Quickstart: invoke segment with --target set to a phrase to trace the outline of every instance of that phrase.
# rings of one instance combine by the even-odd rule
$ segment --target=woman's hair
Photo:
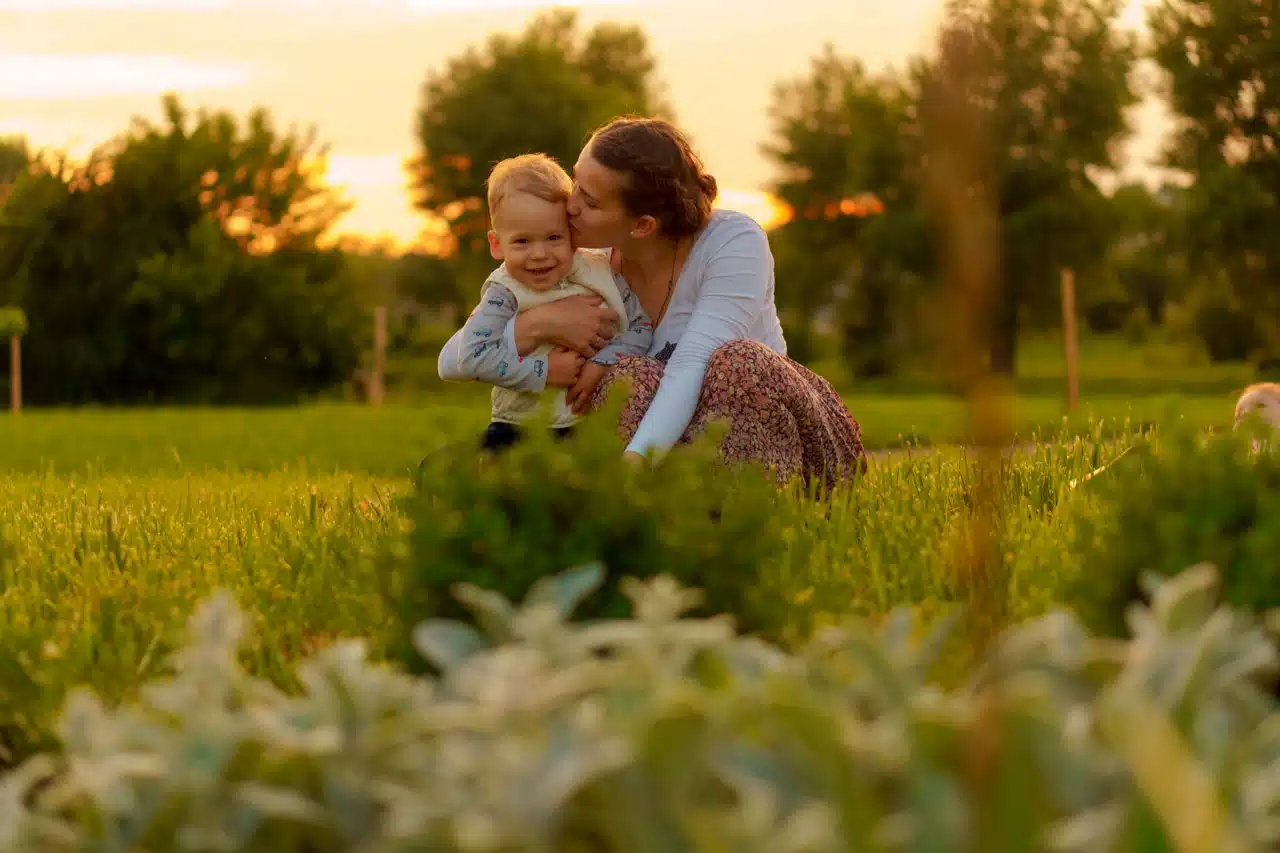
[[[704,226],[710,215],[718,190],[716,179],[707,173],[685,136],[669,122],[655,118],[621,117],[609,122],[594,133],[590,145],[591,155],[603,166],[623,176],[620,196],[623,205],[632,216],[651,215],[658,221],[660,230],[665,236],[677,238],[693,235]]]

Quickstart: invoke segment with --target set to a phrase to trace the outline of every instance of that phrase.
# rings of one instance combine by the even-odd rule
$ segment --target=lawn
[[[251,670],[285,682],[291,661],[333,636],[366,637],[376,658],[395,641],[383,559],[402,545],[405,521],[391,504],[411,488],[404,464],[438,442],[463,433],[471,424],[413,410],[314,409],[301,413],[113,413],[22,416],[24,443],[3,442],[7,474],[0,478],[0,680],[8,689],[0,698],[0,766],[6,741],[14,756],[26,754],[53,718],[69,686],[88,683],[110,700],[127,697],[142,679],[161,673],[168,652],[181,644],[184,621],[197,603],[221,587],[250,612],[257,641],[247,662]],[[948,451],[878,460],[866,481],[837,495],[831,515],[801,510],[783,553],[767,555],[769,592],[786,612],[786,632],[797,639],[849,613],[876,615],[900,604],[920,604],[928,613],[966,596],[952,566],[966,545],[966,503],[974,480],[962,452]],[[1066,483],[1115,452],[1087,440],[1015,455],[1008,479],[1004,566],[1012,617],[1044,613],[1075,566],[1067,546],[1070,518],[1050,512],[1063,498]]]
[[[250,668],[280,680],[301,652],[335,636],[366,636],[376,657],[394,643],[385,557],[402,547],[405,523],[392,504],[411,488],[409,475],[423,454],[474,438],[486,420],[485,392],[477,386],[375,409],[349,405],[315,405],[293,409],[33,410],[0,419],[0,685],[0,746],[21,755],[48,724],[70,684],[89,683],[109,698],[120,698],[163,665],[166,650],[177,646],[192,606],[218,588],[228,589],[254,617],[257,642]],[[1013,408],[1020,436],[1062,439],[1013,456],[1005,477],[1002,575],[1010,619],[1041,614],[1058,602],[1063,585],[1078,569],[1072,546],[1074,506],[1090,499],[1066,484],[1116,455],[1137,425],[1183,418],[1203,428],[1228,424],[1233,391],[1252,379],[1246,368],[1197,366],[1172,351],[1138,351],[1112,339],[1086,345],[1082,412],[1065,421],[1051,342],[1026,348],[1027,363]],[[898,604],[915,604],[930,612],[965,598],[966,583],[955,574],[966,550],[974,474],[963,451],[945,448],[934,454],[896,453],[877,459],[865,481],[839,493],[830,514],[800,510],[783,553],[768,555],[770,593],[786,611],[787,633],[797,639],[846,614],[880,615]],[[964,405],[919,377],[863,386],[839,382],[871,448],[951,443],[964,437]]]
[[[354,473],[386,477],[404,477],[425,454],[457,441],[471,441],[484,426],[489,400],[483,387],[451,386],[431,394],[404,394],[382,409],[340,404],[320,404],[296,408],[27,411],[17,418],[0,418],[0,469],[12,473],[103,473],[181,475],[204,471]],[[1021,349],[1016,395],[1009,401],[1019,441],[1094,435],[1100,422],[1105,433],[1183,419],[1201,428],[1220,429],[1230,424],[1235,398],[1243,387],[1258,378],[1248,364],[1209,365],[1184,348],[1167,343],[1136,346],[1118,337],[1092,337],[1082,340],[1080,367],[1081,407],[1075,414],[1066,410],[1060,341],[1042,338],[1029,340]],[[910,374],[888,380],[859,382],[842,375],[838,364],[816,366],[836,383],[862,429],[867,449],[881,450],[913,445],[962,444],[967,438],[964,401],[940,390],[934,377]]]

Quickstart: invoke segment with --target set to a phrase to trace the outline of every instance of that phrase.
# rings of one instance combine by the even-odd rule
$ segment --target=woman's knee
[[[646,386],[661,380],[663,373],[663,364],[650,356],[624,356],[617,359],[615,363],[609,367],[605,375],[606,380],[617,381],[621,379],[625,379],[639,386]]]
[[[601,407],[612,392],[612,388],[620,382],[627,390],[629,402],[633,402],[639,397],[647,408],[647,400],[655,393],[663,374],[663,365],[655,359],[645,356],[623,356],[609,367],[594,393],[590,405],[593,410]]]
[[[707,373],[704,383],[713,383],[728,382],[740,387],[753,384],[759,381],[768,381],[768,377],[774,372],[770,369],[781,357],[778,353],[762,343],[751,340],[739,339],[724,344],[714,350],[708,362]]]
[[[769,356],[777,356],[776,352],[764,344],[757,341],[746,339],[736,339],[723,344],[714,350],[709,361],[709,365],[717,365],[721,363],[733,364]]]

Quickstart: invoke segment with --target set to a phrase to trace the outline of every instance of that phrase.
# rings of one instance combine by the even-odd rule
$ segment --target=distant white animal
[[[1245,389],[1238,400],[1235,409],[1235,426],[1239,426],[1249,415],[1256,413],[1264,423],[1268,424],[1280,434],[1280,383],[1268,383],[1255,384]],[[1260,452],[1265,442],[1256,439],[1253,443],[1253,449]]]

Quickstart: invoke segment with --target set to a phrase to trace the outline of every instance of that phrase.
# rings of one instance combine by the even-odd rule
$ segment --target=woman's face
[[[623,208],[619,192],[622,176],[600,164],[590,153],[590,143],[587,144],[574,167],[574,187],[567,205],[574,246],[584,248],[604,248],[619,247],[625,243],[633,227],[634,218]]]

